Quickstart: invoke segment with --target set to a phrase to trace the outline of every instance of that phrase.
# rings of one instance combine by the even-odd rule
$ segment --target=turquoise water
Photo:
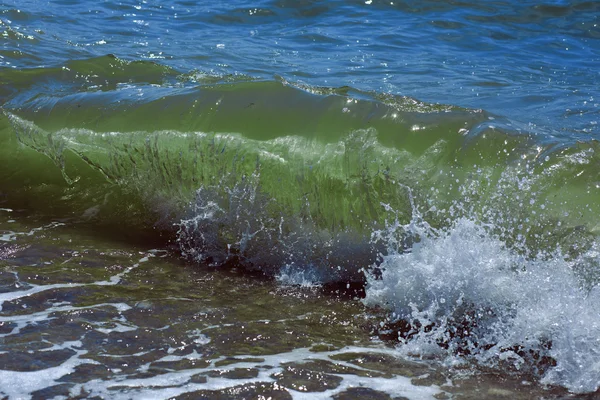
[[[587,1],[522,2],[370,1],[263,1],[256,4],[135,1],[115,1],[0,1],[0,161],[0,248],[3,332],[3,354],[25,357],[28,368],[10,365],[0,371],[0,391],[10,397],[67,396],[163,397],[241,393],[323,397],[358,396],[362,385],[380,396],[470,396],[505,392],[493,385],[518,386],[520,395],[555,396],[597,393],[600,326],[600,158],[600,3]],[[354,370],[346,376],[357,352],[369,358],[373,351],[407,365],[391,371],[371,362],[367,376]],[[103,345],[116,340],[136,348],[128,369],[107,362],[121,352]],[[85,311],[102,315],[98,321],[78,320],[73,340],[63,340],[67,314]],[[331,332],[322,331],[317,322],[298,329],[305,317],[343,313]],[[255,349],[227,327],[246,325],[268,339]],[[140,318],[157,300],[169,302],[170,311],[158,310],[162,326],[147,327]],[[23,372],[53,370],[50,380],[37,373],[31,388],[6,387]],[[206,274],[210,294],[190,285],[189,274]],[[126,278],[143,281],[139,266],[152,264],[151,284],[138,286]],[[95,370],[87,380],[76,374],[92,365],[108,365],[110,374]],[[198,309],[191,317],[185,309],[190,298],[169,293],[194,293]],[[125,332],[150,332],[146,350]],[[162,332],[163,326],[180,340],[196,344],[178,349]],[[224,316],[222,321],[192,322],[203,311]],[[234,371],[221,369],[223,359],[245,356]],[[62,329],[37,323],[56,314]],[[291,315],[265,316],[262,304]],[[291,303],[278,310],[277,301],[287,298],[311,299]],[[29,328],[37,339],[25,343],[18,338]],[[241,287],[255,309],[241,297],[228,298]],[[234,347],[216,345],[216,339],[229,336]],[[163,270],[173,277],[160,289]],[[438,378],[419,384],[419,373]],[[299,331],[293,340],[281,333]],[[105,343],[88,339],[103,334]],[[170,325],[168,315],[180,316]]]

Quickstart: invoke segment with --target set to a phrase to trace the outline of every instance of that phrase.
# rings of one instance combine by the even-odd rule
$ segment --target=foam
[[[88,352],[77,348],[82,345],[78,340],[71,342],[66,342],[61,345],[55,345],[52,349],[70,349],[75,351],[75,354],[58,366],[36,371],[29,371],[25,372],[17,371],[0,370],[0,392],[8,397],[6,398],[21,399],[30,398],[33,392],[52,386],[58,383],[58,379],[73,372],[78,365],[85,364],[96,364],[96,362],[88,359],[81,359],[80,357]]]
[[[0,293],[0,312],[4,303],[4,302],[17,300],[18,299],[31,296],[35,294],[50,290],[58,289],[71,288],[85,286],[110,286],[119,284],[124,276],[140,265],[140,264],[148,261],[150,257],[155,257],[154,253],[149,253],[141,258],[138,262],[127,268],[124,271],[114,275],[105,281],[99,281],[87,284],[75,283],[40,285],[29,284],[30,288],[26,290]]]
[[[37,285],[30,284],[31,288],[26,290],[9,292],[4,293],[0,293],[0,312],[4,303],[4,302],[13,301],[22,298],[31,296],[35,294],[50,290],[66,288],[72,288],[76,287],[85,286],[85,284],[71,283],[64,284]]]
[[[0,322],[10,322],[16,325],[11,332],[4,334],[0,334],[0,338],[17,334],[26,326],[50,320],[56,318],[56,313],[69,312],[81,310],[92,309],[109,306],[115,308],[120,313],[121,313],[132,308],[124,303],[102,303],[89,306],[75,307],[68,305],[63,305],[51,307],[43,311],[30,314],[23,314],[11,316],[0,316]],[[101,331],[101,328],[96,330]]]
[[[4,242],[14,241],[18,235],[18,233],[11,231],[4,231],[6,232],[1,235],[0,236],[0,241],[6,241]]]
[[[168,398],[199,390],[222,390],[240,385],[263,382],[277,382],[270,376],[283,370],[281,365],[292,362],[301,363],[313,360],[323,360],[332,361],[328,356],[348,352],[390,353],[389,349],[353,347],[347,347],[336,351],[324,353],[314,353],[305,348],[295,349],[289,352],[263,356],[259,357],[265,360],[261,362],[248,362],[242,360],[234,364],[230,364],[225,367],[218,367],[214,365],[226,357],[221,357],[212,361],[211,365],[205,368],[198,368],[166,373],[148,378],[140,379],[131,379],[123,378],[116,381],[108,381],[96,380],[77,385],[70,391],[74,396],[82,390],[88,392],[90,396],[103,396],[115,399],[125,399],[136,398],[143,399]],[[367,378],[346,374],[332,374],[341,377],[342,381],[338,387],[322,392],[315,392],[305,393],[288,389],[294,399],[326,399],[351,387],[364,387],[376,390],[382,390],[395,396],[403,396],[409,399],[434,399],[441,391],[438,386],[421,386],[413,385],[408,377],[396,376],[390,379],[382,378]],[[194,383],[188,380],[193,376],[205,372],[217,370],[229,370],[234,368],[258,368],[258,375],[253,378],[232,380],[227,378],[211,377],[204,383]],[[164,360],[175,361],[201,356],[193,353],[183,356],[168,355]],[[358,369],[367,370],[356,365],[336,360],[335,363]],[[130,389],[119,391],[110,390],[111,386],[130,387]],[[238,358],[256,358],[256,356],[249,356],[237,355]],[[149,369],[149,364],[141,366],[140,370]],[[260,366],[275,366],[269,369],[261,369]]]
[[[598,253],[593,247],[576,260],[568,260],[559,251],[530,258],[525,257],[491,234],[489,228],[467,218],[458,219],[448,230],[436,232],[421,229],[420,240],[407,252],[392,251],[382,259],[379,276],[368,276],[365,304],[369,306],[384,306],[392,312],[391,319],[403,319],[413,322],[415,336],[398,348],[402,353],[421,357],[438,356],[450,365],[457,362],[456,353],[468,350],[471,354],[470,358],[480,364],[500,368],[508,363],[515,370],[532,369],[530,362],[514,349],[516,345],[553,358],[557,366],[540,371],[543,383],[563,386],[575,393],[595,392],[600,386],[600,290],[596,285],[587,290],[576,272],[579,260],[593,258],[598,259]],[[453,335],[452,331],[463,320],[469,325],[466,335]],[[423,325],[432,327],[431,331],[422,330]],[[447,349],[440,348],[440,343],[447,344]]]
[[[27,232],[23,232],[7,231],[0,236],[0,241],[5,241],[7,242],[16,240],[18,236],[32,236],[38,232],[48,229],[52,229],[60,226],[64,226],[66,224],[57,222],[53,222],[46,225],[39,227],[34,228]],[[7,209],[0,209],[0,211],[5,211],[10,212],[13,210]],[[10,220],[10,221],[14,222],[14,220]]]

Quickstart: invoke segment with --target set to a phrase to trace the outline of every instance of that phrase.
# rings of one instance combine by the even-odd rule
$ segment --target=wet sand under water
[[[231,269],[220,269],[183,263],[172,248],[152,249],[141,245],[112,240],[82,224],[44,220],[33,215],[5,208],[0,210],[0,394],[9,398],[216,398],[286,398],[453,399],[501,398],[512,399],[549,398],[575,398],[561,389],[541,388],[534,383],[491,372],[443,368],[432,361],[405,360],[396,356],[393,345],[382,340],[376,332],[383,315],[364,307],[359,298],[343,297],[319,288],[284,287],[274,279],[250,275]]]

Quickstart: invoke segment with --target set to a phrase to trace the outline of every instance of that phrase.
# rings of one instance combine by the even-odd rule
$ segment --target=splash
[[[313,283],[360,279],[361,269],[375,261],[374,248],[360,232],[345,230],[328,230],[319,227],[310,214],[308,200],[299,212],[294,212],[261,191],[260,175],[258,172],[244,178],[232,187],[222,186],[203,186],[197,192],[188,217],[179,221],[178,242],[183,256],[191,260],[216,266],[227,264],[241,265],[248,270],[256,270],[271,276],[276,275],[285,280],[293,276],[293,280],[309,279]]]
[[[594,392],[600,385],[600,288],[590,277],[589,270],[598,270],[599,254],[597,241],[575,257],[563,254],[559,247],[551,251],[523,252],[524,243],[508,245],[505,239],[506,224],[500,228],[490,222],[485,223],[473,218],[459,217],[447,228],[437,230],[428,225],[413,203],[413,216],[410,224],[388,223],[388,230],[374,232],[374,241],[387,241],[388,253],[381,256],[381,263],[367,275],[365,305],[385,308],[390,311],[389,324],[398,326],[399,349],[405,356],[436,357],[449,365],[462,364],[469,361],[481,366],[535,375],[544,384],[563,386],[575,393]],[[397,238],[414,238],[408,243]]]

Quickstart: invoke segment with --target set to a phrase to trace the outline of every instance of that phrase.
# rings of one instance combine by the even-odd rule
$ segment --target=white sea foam
[[[56,314],[89,309],[105,307],[108,306],[116,309],[120,313],[128,310],[132,307],[124,303],[103,303],[90,306],[79,307],[75,307],[65,304],[58,305],[36,313],[28,314],[22,314],[10,316],[0,316],[0,322],[9,322],[15,325],[10,332],[0,334],[0,338],[18,334],[25,327],[56,318]],[[99,331],[102,331],[102,328],[95,328]]]
[[[168,398],[200,390],[223,390],[241,385],[261,382],[270,383],[277,382],[273,376],[282,371],[285,363],[302,363],[314,360],[321,360],[332,361],[328,356],[350,352],[384,353],[389,355],[391,350],[385,349],[354,347],[349,347],[336,351],[324,353],[314,353],[305,348],[295,349],[289,352],[271,355],[261,356],[264,361],[246,361],[242,360],[254,357],[239,355],[240,361],[222,368],[214,365],[225,358],[215,359],[207,368],[196,368],[170,372],[148,378],[134,379],[123,378],[119,380],[118,386],[129,388],[124,391],[116,392],[110,388],[115,385],[112,381],[95,380],[77,385],[70,392],[75,395],[83,390],[91,396],[105,396],[114,399],[125,399],[136,398],[145,399]],[[401,396],[411,399],[419,400],[424,399],[434,399],[436,394],[443,392],[437,385],[419,386],[412,384],[410,378],[399,376],[388,378],[361,377],[349,374],[338,374],[342,380],[337,387],[321,392],[313,392],[307,393],[288,389],[294,399],[327,399],[352,387],[370,388],[376,390],[382,390],[394,396]],[[227,371],[234,368],[258,368],[258,375],[253,378],[231,380],[226,378],[210,377],[206,383],[194,383],[189,380],[192,376],[215,370]],[[193,353],[182,356],[170,355],[159,361],[175,361],[202,356]],[[334,361],[340,365],[363,370],[368,369],[343,361]],[[149,365],[144,365],[139,370],[147,369]],[[268,365],[273,368],[260,368]]]
[[[41,227],[34,228],[27,232],[23,232],[5,231],[0,237],[0,241],[14,241],[19,236],[32,236],[38,232],[48,229],[50,229],[65,225],[64,223],[52,222],[52,223],[45,225]],[[8,212],[13,210],[7,209],[0,209],[0,211],[6,211]]]
[[[11,399],[27,399],[31,398],[31,393],[55,385],[58,379],[70,373],[74,372],[76,366],[83,364],[95,364],[96,362],[92,360],[79,358],[88,352],[79,348],[82,342],[76,341],[72,342],[66,342],[61,345],[55,345],[51,350],[62,349],[70,349],[76,352],[71,357],[59,365],[54,367],[36,371],[13,371],[0,369],[0,393]]]
[[[414,335],[398,348],[406,355],[430,356],[435,354],[450,363],[456,362],[456,354],[470,354],[471,360],[491,367],[508,366],[517,370],[529,369],[540,373],[542,382],[566,387],[574,393],[593,392],[600,387],[600,289],[597,285],[587,289],[576,272],[580,259],[598,258],[598,252],[593,248],[576,260],[567,260],[559,251],[527,259],[490,233],[489,228],[464,217],[455,221],[453,226],[442,232],[429,231],[421,226],[419,234],[420,238],[408,252],[392,251],[382,259],[378,275],[368,276],[365,305],[388,307],[394,319],[404,319],[412,323]],[[555,366],[546,358],[546,365],[531,365],[533,359],[526,359],[531,354],[550,357],[556,362]],[[404,225],[405,230],[416,229]]]
[[[124,276],[134,269],[139,267],[140,263],[147,262],[150,257],[155,257],[154,253],[148,253],[136,263],[119,273],[112,276],[107,281],[98,281],[91,283],[84,284],[80,283],[68,283],[44,285],[37,285],[29,284],[30,288],[26,290],[15,291],[3,293],[0,293],[0,312],[4,303],[4,302],[17,300],[24,297],[28,297],[45,291],[59,289],[71,288],[83,286],[110,286],[119,284]]]
[[[6,232],[1,235],[0,236],[0,241],[4,241],[6,242],[13,241],[16,239],[17,235],[17,233],[12,231],[7,231],[9,232]]]
[[[50,290],[66,288],[71,288],[80,286],[84,286],[84,284],[70,283],[63,284],[37,285],[30,285],[31,287],[29,289],[25,290],[8,292],[4,293],[0,293],[0,310],[1,312],[4,302],[17,300],[18,299],[31,296],[35,294]]]

